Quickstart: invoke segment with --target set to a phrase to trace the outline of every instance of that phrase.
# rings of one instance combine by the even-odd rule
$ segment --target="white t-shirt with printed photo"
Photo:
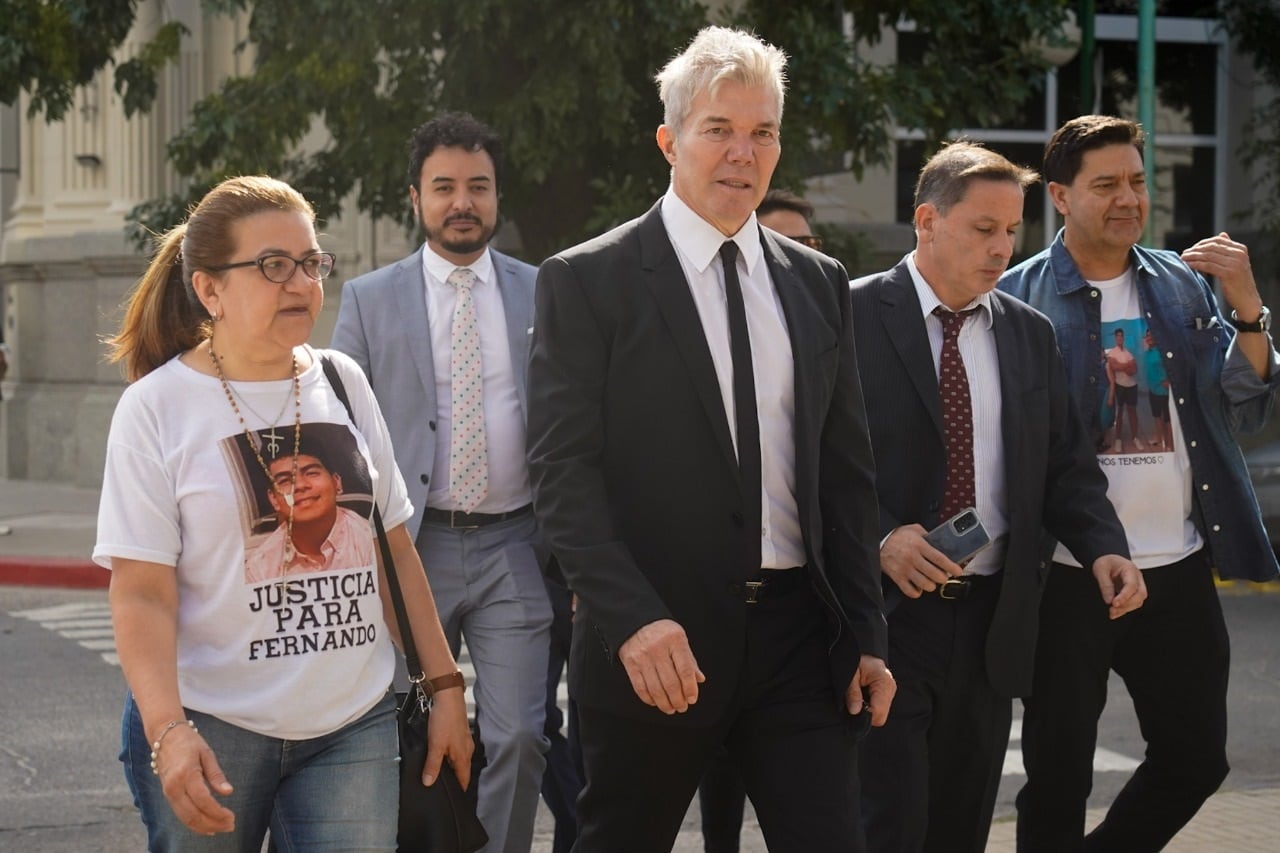
[[[1099,409],[1103,433],[1097,437],[1098,461],[1108,480],[1108,495],[1125,529],[1133,561],[1141,569],[1173,564],[1202,547],[1202,539],[1192,521],[1192,486],[1190,462],[1178,420],[1175,401],[1163,385],[1165,377],[1161,354],[1150,338],[1131,269],[1116,279],[1089,282],[1102,293],[1100,358],[1108,363],[1107,380]],[[1053,558],[1058,562],[1081,565],[1060,542]]]
[[[304,739],[331,733],[364,714],[385,694],[394,674],[395,654],[382,610],[371,525],[345,525],[338,540],[350,544],[318,570],[295,572],[287,565],[261,581],[247,573],[247,560],[271,536],[276,520],[265,495],[270,486],[262,468],[292,454],[294,380],[231,383],[254,441],[248,440],[218,381],[174,359],[127,387],[113,416],[108,442],[94,561],[110,569],[112,557],[158,563],[157,571],[176,571],[178,587],[177,661],[180,697],[185,706],[261,734],[288,739]],[[330,351],[364,432],[352,428],[344,405],[334,396],[314,350],[313,364],[300,375],[303,452],[322,453],[308,438],[320,435],[341,481],[345,511],[358,507],[366,520],[375,494],[388,529],[404,522],[413,514],[385,426],[364,375],[349,357]],[[288,398],[280,424],[265,422],[257,413],[275,415]]]

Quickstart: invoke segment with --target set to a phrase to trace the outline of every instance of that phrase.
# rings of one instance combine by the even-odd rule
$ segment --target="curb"
[[[1275,580],[1263,582],[1259,582],[1240,580],[1225,580],[1215,577],[1215,586],[1220,594],[1227,595],[1272,594],[1280,592],[1280,580]]]
[[[109,585],[111,573],[91,561],[80,559],[31,557],[0,557],[0,585],[14,585],[63,588],[70,589],[106,589]]]

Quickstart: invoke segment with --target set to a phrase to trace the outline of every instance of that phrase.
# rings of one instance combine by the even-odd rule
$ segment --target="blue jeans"
[[[235,791],[220,802],[235,813],[235,831],[208,837],[192,832],[175,816],[150,765],[150,750],[132,694],[127,697],[122,722],[122,760],[127,780],[147,831],[149,851],[230,851],[259,853],[269,827],[275,848],[281,851],[394,851],[396,847],[398,796],[398,746],[393,695],[388,694],[363,716],[336,732],[309,740],[291,741],[260,735],[199,712],[187,711],[213,752]]]

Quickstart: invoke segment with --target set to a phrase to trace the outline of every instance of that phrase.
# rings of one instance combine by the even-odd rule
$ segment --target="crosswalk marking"
[[[97,652],[108,665],[119,666],[110,619],[109,604],[103,603],[71,603],[13,612],[13,616],[30,620],[91,651]],[[1130,772],[1140,764],[1138,760],[1098,746],[1094,756],[1094,772]],[[1010,741],[1003,764],[1003,776],[1025,776],[1020,746],[1022,719],[1014,718],[1010,734]],[[458,662],[469,688],[475,683],[475,670],[464,643]],[[567,706],[568,696],[566,679],[562,678],[557,691],[558,704],[563,708]],[[466,695],[468,714],[475,714],[474,691],[468,688]]]
[[[1005,755],[1002,776],[1021,776],[1025,774],[1020,746],[1022,725],[1022,718],[1015,718],[1012,722],[1008,747]],[[1108,749],[1095,747],[1093,766],[1095,772],[1130,772],[1139,766],[1139,761]]]
[[[105,602],[76,602],[14,612],[10,615],[35,622],[90,651],[99,652],[102,659],[109,665],[118,667],[120,663],[115,644],[109,605]],[[469,686],[475,683],[475,671],[464,644],[457,663]],[[558,700],[563,708],[567,702],[567,685],[562,678],[558,692]],[[469,689],[466,695],[468,714],[475,713],[474,692]],[[404,685],[397,683],[397,689],[402,689]]]
[[[89,650],[100,652],[100,657],[108,664],[118,666],[120,661],[116,652],[109,605],[105,601],[69,603],[14,612],[10,615],[33,621]]]

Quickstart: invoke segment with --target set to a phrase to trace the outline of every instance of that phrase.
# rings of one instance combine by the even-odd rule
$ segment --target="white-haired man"
[[[579,705],[586,787],[579,801],[579,852],[670,849],[709,757],[723,744],[744,778],[767,842],[773,850],[846,851],[857,848],[855,742],[861,725],[883,723],[895,688],[884,663],[885,627],[878,576],[874,472],[852,338],[846,271],[835,260],[761,229],[754,216],[778,161],[785,55],[741,31],[707,27],[657,75],[666,116],[656,141],[671,167],[671,189],[645,216],[546,261],[539,272],[529,378],[529,459],[536,515],[579,601],[570,664],[570,690]]]

